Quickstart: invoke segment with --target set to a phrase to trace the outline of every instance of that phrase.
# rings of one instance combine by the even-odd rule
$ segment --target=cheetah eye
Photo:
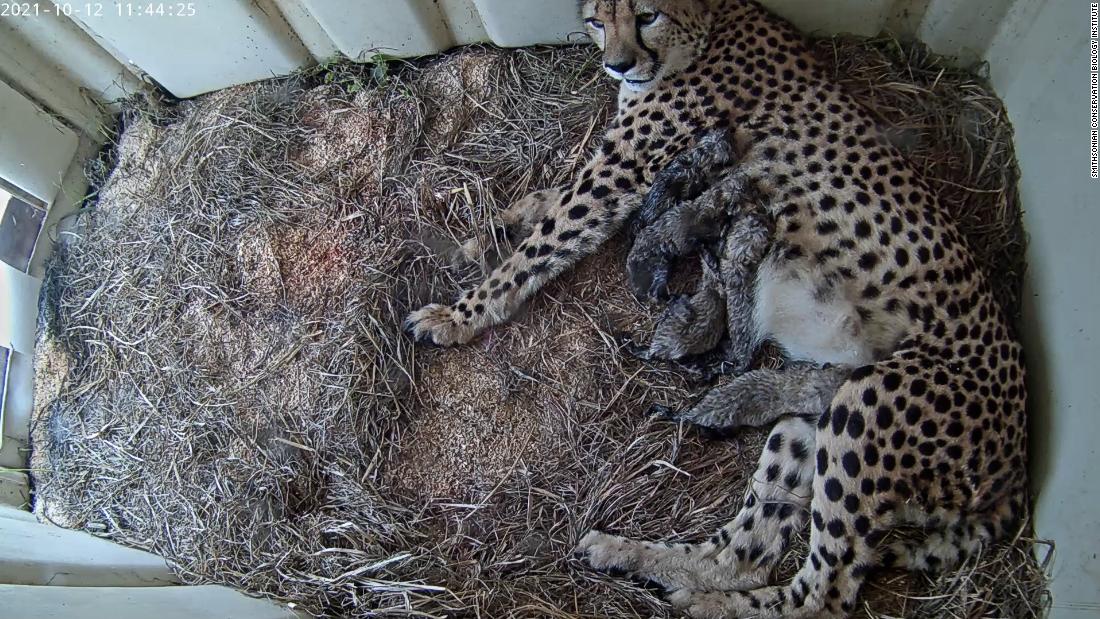
[[[645,12],[637,15],[637,21],[640,25],[645,26],[651,25],[655,23],[660,16],[660,12]]]
[[[602,21],[595,18],[589,18],[585,20],[585,23],[592,27],[596,29],[604,29],[604,24]]]

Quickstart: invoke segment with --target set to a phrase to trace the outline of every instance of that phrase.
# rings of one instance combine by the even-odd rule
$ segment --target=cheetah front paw
[[[423,343],[430,343],[441,346],[450,346],[467,343],[476,335],[476,330],[455,311],[453,307],[439,304],[429,304],[409,314],[405,322],[405,330],[412,335],[416,341]]]
[[[592,530],[581,539],[574,552],[574,556],[585,561],[591,569],[617,576],[625,576],[629,574],[636,568],[637,558],[630,549],[627,539],[598,531]]]

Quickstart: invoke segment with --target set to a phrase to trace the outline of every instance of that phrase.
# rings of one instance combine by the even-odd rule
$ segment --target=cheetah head
[[[583,18],[590,36],[602,50],[605,70],[616,80],[621,80],[626,88],[635,91],[648,91],[663,78],[686,69],[704,50],[710,32],[711,12],[707,0],[583,0],[581,7]]]

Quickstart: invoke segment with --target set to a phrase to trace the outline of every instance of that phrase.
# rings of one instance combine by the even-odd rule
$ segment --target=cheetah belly
[[[861,366],[875,361],[875,343],[864,326],[854,304],[838,290],[822,290],[822,283],[812,272],[789,263],[777,264],[775,260],[767,259],[759,266],[755,293],[754,318],[760,340],[771,339],[781,346],[791,359],[843,365]]]

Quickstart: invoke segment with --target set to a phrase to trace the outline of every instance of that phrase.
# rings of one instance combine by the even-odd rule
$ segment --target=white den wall
[[[1100,388],[1098,351],[1100,304],[1100,182],[1089,178],[1089,30],[1089,3],[1078,0],[1016,0],[987,53],[993,84],[1004,100],[1014,126],[1022,176],[1020,187],[1030,241],[1024,306],[1025,348],[1030,371],[1032,484],[1037,498],[1035,521],[1038,537],[1057,542],[1053,576],[1054,619],[1100,617]]]
[[[1055,540],[1058,550],[1054,570],[1055,619],[1100,616],[1100,497],[1095,472],[1100,470],[1100,373],[1096,356],[1100,305],[1100,253],[1095,238],[1100,232],[1100,185],[1088,178],[1088,3],[1083,0],[763,0],[767,5],[808,32],[874,34],[886,27],[922,38],[938,52],[960,56],[961,63],[987,59],[992,82],[1006,103],[1015,128],[1022,172],[1021,193],[1031,240],[1024,321],[1030,373],[1034,483],[1038,503],[1035,516],[1039,537]],[[55,223],[81,195],[80,165],[93,151],[100,104],[138,87],[136,76],[148,76],[181,98],[294,71],[338,53],[365,60],[375,51],[404,56],[434,53],[459,44],[483,41],[509,46],[580,41],[575,0],[195,0],[196,16],[118,16],[115,2],[104,0],[105,14],[98,16],[0,18],[0,78],[81,133],[81,149],[67,171],[62,162],[54,162],[48,183],[31,174],[20,184],[44,193],[62,188],[62,208],[50,212]],[[40,267],[48,246],[36,255],[34,271]],[[47,9],[53,2],[41,0],[33,3]],[[32,150],[42,146],[24,139]],[[72,149],[71,137],[62,146]]]
[[[376,53],[405,57],[432,54],[463,44],[488,41],[504,47],[584,41],[575,0],[192,0],[193,9],[179,14],[146,14],[132,9],[143,3],[68,3],[77,8],[70,20],[102,47],[93,56],[112,59],[131,73],[122,81],[131,82],[134,76],[147,76],[177,97],[185,98],[235,85],[289,73],[340,53],[352,59],[368,60]],[[765,0],[765,4],[808,32],[874,35],[882,29],[893,12],[923,0]],[[26,36],[52,22],[69,22],[65,17],[44,14],[55,6],[48,0],[32,0],[40,16],[0,18],[4,27]],[[75,57],[64,69],[81,69]],[[182,3],[163,3],[177,8]]]

